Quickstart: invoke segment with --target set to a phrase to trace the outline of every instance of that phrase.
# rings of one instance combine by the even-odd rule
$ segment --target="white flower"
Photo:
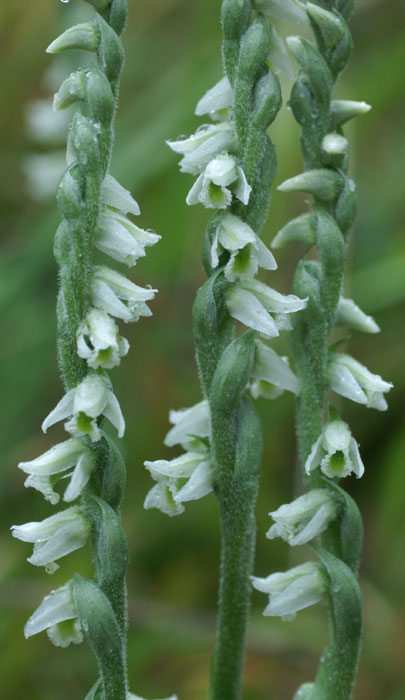
[[[296,612],[312,605],[323,599],[328,591],[328,583],[319,564],[312,562],[307,562],[284,572],[272,574],[265,578],[251,577],[254,588],[269,595],[269,603],[262,614],[270,616],[280,616],[285,620],[294,619]]]
[[[150,316],[151,312],[145,302],[153,299],[157,290],[150,288],[145,289],[138,286],[119,273],[104,266],[96,266],[94,269],[91,290],[92,302],[96,307],[101,309],[112,315],[125,321],[136,321],[142,316]]]
[[[140,209],[138,203],[133,198],[130,192],[123,187],[110,175],[106,175],[101,186],[101,198],[104,205],[115,208],[124,214],[130,213],[134,215],[140,215]]]
[[[288,358],[279,356],[274,350],[257,339],[253,366],[251,372],[251,377],[254,381],[251,382],[250,389],[253,397],[257,399],[260,395],[266,398],[275,398],[285,391],[289,391],[297,395],[301,392],[299,382],[296,376],[290,368]]]
[[[54,490],[55,483],[61,478],[71,477],[63,498],[67,503],[76,499],[88,482],[95,464],[95,453],[78,438],[71,438],[54,446],[49,450],[32,461],[18,463],[18,467],[29,475],[25,482],[25,487],[32,487],[41,492],[48,501],[55,505],[61,497]]]
[[[236,281],[229,289],[226,294],[226,303],[231,316],[245,325],[259,332],[268,339],[279,335],[278,323],[272,318],[271,313],[280,314],[282,319],[285,314],[293,313],[300,310],[306,306],[306,299],[301,299],[294,295],[283,295],[261,282],[251,279]]]
[[[392,383],[384,381],[379,375],[371,373],[369,370],[356,360],[347,354],[340,353],[331,355],[328,370],[328,376],[330,388],[337,393],[356,402],[378,410],[387,410],[387,403],[383,395],[392,388]]]
[[[32,564],[36,566],[45,566],[48,573],[54,573],[58,567],[55,561],[85,545],[90,533],[89,525],[79,506],[73,506],[67,509],[47,518],[41,522],[31,522],[18,526],[12,526],[12,535],[22,541],[34,543],[33,555],[27,559]]]
[[[188,452],[172,460],[159,460],[152,462],[146,460],[145,465],[150,471],[152,478],[158,482],[147,494],[144,504],[145,509],[156,508],[171,516],[181,514],[184,510],[183,502],[201,498],[213,490],[212,466],[210,462],[207,450],[203,452]]]
[[[348,425],[344,422],[340,420],[333,420],[324,427],[321,434],[312,447],[311,452],[306,461],[305,469],[308,474],[319,466],[324,474],[331,478],[348,476],[352,471],[359,478],[364,474],[364,466],[361,459],[357,443],[352,436]]]
[[[71,643],[79,643],[83,641],[83,635],[81,627],[73,600],[71,580],[68,583],[57,589],[43,599],[40,605],[29,619],[24,628],[25,637],[28,638],[46,629],[50,640],[57,646],[66,647]]]
[[[381,330],[372,317],[366,314],[356,305],[354,301],[348,298],[340,297],[337,308],[335,321],[335,325],[344,325],[357,330],[368,333],[377,333]]]
[[[272,270],[276,269],[277,265],[273,255],[249,225],[237,217],[231,214],[226,214],[218,220],[211,248],[211,264],[213,268],[218,267],[220,255],[225,251],[230,252],[230,258],[225,268],[225,275],[229,281],[233,281],[238,277],[244,278],[254,276],[259,266],[265,269]]]
[[[298,0],[254,0],[254,3],[257,9],[273,18],[277,18],[300,24],[308,24],[309,20],[305,6],[305,2]]]
[[[99,218],[97,231],[95,239],[95,246],[102,252],[108,255],[114,259],[129,266],[134,266],[138,258],[145,256],[145,247],[154,245],[161,237],[154,232],[142,229],[137,226],[122,214],[107,207],[102,212]]]
[[[335,502],[326,489],[313,489],[289,503],[281,506],[270,514],[275,523],[269,530],[266,535],[269,539],[280,537],[292,546],[305,544],[313,539],[323,532],[337,515],[337,508]]]
[[[85,359],[90,367],[94,369],[101,367],[108,369],[112,368],[120,363],[120,358],[128,353],[129,345],[128,341],[119,335],[118,330],[118,326],[110,316],[101,310],[92,308],[88,313],[85,319],[79,326],[77,333],[77,350],[79,357]]]
[[[167,143],[172,150],[183,155],[183,157],[179,164],[181,172],[188,173],[195,175],[199,174],[215,156],[225,151],[235,151],[236,147],[236,138],[233,123],[226,121],[219,124],[204,125],[200,126],[196,133],[187,138],[183,138],[176,141],[167,141]]]
[[[229,118],[229,108],[231,108],[233,104],[233,90],[227,77],[225,76],[212,88],[206,92],[204,96],[199,101],[194,112],[198,117],[207,114],[212,118],[220,120]]]
[[[196,181],[187,196],[186,200],[187,204],[192,205],[201,203],[208,208],[225,208],[229,206],[232,200],[233,193],[244,205],[248,203],[251,190],[251,186],[248,184],[243,170],[234,157],[226,153],[217,156],[210,161]]]
[[[106,381],[98,374],[89,374],[77,387],[68,391],[42,424],[42,429],[45,433],[50,426],[70,416],[71,418],[65,425],[66,430],[74,435],[88,435],[92,441],[98,441],[101,437],[100,429],[97,423],[97,418],[103,414],[117,429],[119,438],[123,436],[125,429],[125,422],[117,399],[113,393],[108,387]]]
[[[129,692],[128,694],[127,692],[127,700],[144,700],[146,699],[142,698],[139,696]],[[174,694],[168,698],[163,699],[165,700],[178,700],[178,696]]]
[[[169,419],[173,426],[165,437],[164,444],[168,446],[173,446],[179,443],[185,450],[195,452],[206,451],[206,440],[210,434],[210,415],[209,404],[207,400],[204,400],[189,408],[181,409],[176,411],[171,410],[169,414]]]

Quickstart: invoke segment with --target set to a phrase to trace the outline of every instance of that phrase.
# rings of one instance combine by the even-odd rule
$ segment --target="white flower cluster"
[[[126,321],[136,321],[139,317],[152,315],[146,303],[154,298],[156,290],[137,286],[120,273],[105,266],[98,265],[93,268],[90,292],[91,306],[77,329],[77,353],[88,365],[88,373],[78,385],[67,392],[43,422],[42,427],[44,432],[55,423],[63,420],[65,429],[71,436],[32,461],[20,462],[19,467],[28,474],[25,484],[38,490],[54,505],[61,498],[54,487],[60,479],[69,479],[62,498],[69,504],[79,497],[90,478],[95,465],[95,453],[91,445],[101,439],[101,421],[104,417],[117,429],[119,438],[124,435],[125,423],[121,410],[104,370],[116,366],[129,349],[128,341],[120,336],[114,317]],[[141,229],[128,218],[126,214],[140,214],[139,206],[128,192],[112,176],[106,175],[101,188],[101,207],[95,241],[96,249],[120,262],[132,267],[145,253],[145,247],[155,244],[159,238],[154,232]],[[28,562],[43,567],[51,574],[59,567],[54,561],[83,546],[89,538],[90,526],[81,508],[77,504],[38,523],[29,523],[12,528],[13,535],[24,541],[34,543],[34,551]],[[51,641],[62,646],[80,642],[83,636],[73,604],[70,581],[64,586],[47,596],[27,623],[25,632],[27,637],[47,628]],[[69,166],[75,154],[71,143],[68,147],[67,160]]]

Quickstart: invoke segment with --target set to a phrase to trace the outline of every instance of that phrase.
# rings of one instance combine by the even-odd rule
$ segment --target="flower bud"
[[[79,70],[72,73],[69,77],[64,80],[57,93],[55,93],[53,103],[53,109],[56,111],[62,110],[72,105],[77,101],[82,101],[86,99],[86,76],[83,70]]]
[[[347,156],[348,148],[348,143],[347,139],[340,135],[335,133],[329,133],[323,139],[321,145],[321,152],[322,162],[327,166],[337,168],[342,167]]]
[[[289,221],[277,234],[271,243],[271,247],[276,249],[281,248],[285,245],[291,242],[299,242],[313,246],[316,242],[316,233],[317,219],[316,214],[306,213]]]
[[[331,100],[330,129],[334,129],[354,117],[367,113],[372,107],[365,102],[360,102],[344,100]]]
[[[277,187],[278,190],[284,192],[302,191],[307,192],[324,202],[331,202],[337,198],[342,185],[341,178],[337,172],[329,169],[316,169],[309,170],[287,180]]]
[[[305,3],[299,0],[254,0],[254,4],[257,9],[272,18],[281,19],[298,24],[309,24],[308,16],[306,12]]]
[[[95,25],[91,22],[79,24],[69,28],[49,45],[45,52],[50,53],[59,53],[68,49],[75,48],[96,52],[98,50],[100,38]]]
[[[368,333],[377,333],[381,330],[372,317],[366,314],[357,306],[353,300],[344,297],[340,297],[336,311],[335,324],[337,326],[343,325],[353,329]]]

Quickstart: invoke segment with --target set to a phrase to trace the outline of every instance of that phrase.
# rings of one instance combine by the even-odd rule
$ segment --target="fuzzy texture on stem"
[[[73,104],[77,107],[70,129],[67,152],[67,168],[58,185],[57,198],[62,220],[56,234],[54,251],[59,267],[59,290],[57,306],[59,367],[66,393],[42,424],[44,430],[60,420],[68,419],[64,426],[73,437],[30,462],[21,463],[20,467],[29,474],[26,484],[40,490],[51,503],[57,503],[60,497],[54,488],[59,477],[71,476],[63,498],[68,502],[78,499],[78,504],[42,522],[13,527],[15,536],[35,543],[32,563],[45,564],[50,574],[57,566],[53,561],[89,541],[95,572],[95,581],[75,574],[69,582],[45,598],[25,627],[26,637],[46,629],[52,641],[61,646],[82,641],[84,635],[95,653],[100,677],[87,697],[97,700],[126,700],[129,696],[126,651],[127,623],[127,597],[125,579],[128,562],[128,546],[119,515],[126,481],[125,464],[115,443],[102,429],[107,418],[122,438],[126,425],[106,371],[115,366],[128,351],[128,342],[118,334],[118,327],[112,316],[129,322],[151,314],[145,302],[153,299],[156,290],[141,288],[116,271],[96,264],[97,249],[130,267],[145,253],[144,248],[155,243],[160,237],[136,226],[126,215],[140,213],[138,205],[129,193],[108,173],[114,137],[114,117],[118,100],[119,79],[124,60],[124,51],[120,36],[127,18],[127,0],[87,0],[96,11],[91,22],[73,26],[52,42],[46,51],[56,54],[76,47],[94,53],[95,61],[88,69],[75,71],[64,81],[54,99],[54,109],[61,110]]]

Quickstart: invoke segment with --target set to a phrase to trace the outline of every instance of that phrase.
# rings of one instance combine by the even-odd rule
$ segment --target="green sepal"
[[[97,468],[94,474],[94,478],[99,495],[114,509],[118,508],[122,500],[124,494],[126,483],[126,469],[124,460],[118,447],[112,438],[107,433],[102,432],[102,440],[98,442],[95,446],[97,453]]]
[[[335,501],[338,505],[338,514],[336,519],[331,522],[327,530],[322,534],[321,539],[322,546],[326,547],[330,552],[346,563],[354,573],[357,573],[359,565],[363,542],[363,527],[362,518],[358,506],[350,495],[331,480],[322,477],[320,480],[320,486],[330,492]]]
[[[322,207],[317,207],[317,243],[321,265],[322,273],[320,281],[321,301],[328,332],[332,327],[343,284],[345,249],[344,239],[342,233],[333,218]]]
[[[225,292],[229,285],[220,269],[212,275],[197,292],[192,314],[192,322],[193,332],[197,353],[197,358],[204,392],[207,397],[210,390],[212,379],[220,357],[232,338],[234,323],[228,312],[225,302]]]
[[[92,68],[87,75],[87,82],[86,86],[87,98],[91,115],[96,122],[105,126],[109,125],[113,117],[115,106],[115,101],[111,86],[104,73],[100,70],[96,68]]]
[[[53,104],[53,110],[58,111],[67,108],[78,101],[82,101],[86,99],[86,74],[81,68],[68,76],[63,82],[54,97]]]
[[[336,221],[343,234],[346,234],[350,228],[356,215],[357,207],[357,196],[356,187],[354,181],[342,173],[341,174],[342,188],[335,207],[335,215]]]
[[[270,202],[270,188],[275,176],[277,168],[277,160],[274,146],[270,140],[266,133],[263,134],[263,146],[260,153],[260,158],[257,164],[253,181],[251,182],[252,190],[247,207],[241,207],[241,216],[255,232],[260,232],[265,219]],[[248,157],[253,159],[254,153],[253,148]],[[257,147],[260,142],[256,142]]]
[[[93,538],[93,555],[99,586],[111,598],[111,589],[121,582],[125,576],[128,564],[128,546],[121,522],[115,510],[102,499],[93,494],[88,494],[83,508],[92,525]]]
[[[239,423],[239,406],[248,381],[250,376],[254,355],[254,340],[256,335],[254,331],[248,331],[238,338],[231,342],[220,357],[212,382],[209,398],[211,412],[213,456],[216,467],[221,471],[233,471],[235,464],[235,453]]]
[[[82,177],[78,163],[75,162],[68,167],[60,178],[56,192],[56,197],[59,209],[63,217],[68,220],[76,219],[81,216],[83,212],[84,202],[82,194]]]
[[[356,577],[350,568],[342,561],[321,547],[312,544],[313,549],[324,566],[329,577],[330,581],[329,607],[331,624],[331,643],[323,653],[315,682],[311,700],[350,700],[357,667],[361,641],[362,623],[362,607],[361,592]]]
[[[282,98],[280,82],[278,77],[272,70],[268,70],[256,83],[254,87],[253,98],[253,102],[250,117],[252,127],[259,129],[265,130],[275,118],[282,105]]]
[[[120,35],[123,31],[125,27],[127,19],[128,11],[128,6],[126,0],[111,0],[111,6],[109,18],[109,23],[117,34]]]
[[[237,440],[234,475],[257,476],[260,470],[263,452],[264,441],[263,440],[263,431],[261,421],[257,411],[251,400],[244,394],[241,400],[238,422]],[[256,478],[253,485],[256,489]]]
[[[237,133],[241,148],[244,148],[249,130],[254,86],[261,72],[265,67],[265,63],[270,47],[270,35],[269,26],[264,17],[259,15],[250,25],[241,40],[234,90],[234,116]]]
[[[251,4],[250,0],[223,0],[221,10],[221,19],[223,31],[223,41],[222,46],[224,66],[229,80],[233,87],[238,60],[240,39],[242,35],[246,30],[248,26],[251,13]]]
[[[312,3],[307,3],[307,11],[310,18],[319,49],[326,61],[335,79],[348,63],[353,49],[353,43],[350,31],[346,23],[336,10],[331,12]]]
[[[360,102],[344,100],[332,100],[331,105],[329,128],[332,131],[354,117],[367,113],[371,108],[371,106],[364,102]]]
[[[308,78],[312,95],[312,111],[317,107],[320,116],[326,117],[329,110],[333,84],[333,80],[331,72],[325,60],[317,50],[313,44],[305,39],[298,37],[288,37],[287,44],[294,55],[300,66]],[[297,105],[293,104],[293,98],[291,104],[294,114],[298,122],[302,124],[303,120]],[[313,113],[312,119],[317,115]]]
[[[100,673],[104,697],[110,700],[126,700],[127,686],[123,641],[118,624],[110,602],[107,597],[94,582],[75,573],[72,577],[72,589],[74,601],[80,622],[86,637],[96,657]]]
[[[73,118],[71,129],[71,138],[74,151],[81,167],[85,172],[96,173],[98,172],[100,160],[100,148],[98,138],[98,132],[96,126],[93,121],[82,115],[81,112],[76,112]]]
[[[56,54],[73,48],[96,52],[98,50],[100,38],[97,28],[93,22],[87,22],[85,23],[77,24],[69,28],[58,37],[47,47],[46,52]]]
[[[121,40],[112,27],[98,14],[95,21],[97,23],[100,35],[100,43],[98,51],[98,59],[101,67],[110,83],[115,85],[118,81],[124,60],[124,52]]]
[[[276,249],[281,248],[291,242],[300,242],[311,246],[316,243],[316,235],[317,215],[310,213],[305,213],[289,221],[276,235],[271,244],[271,247]]]

